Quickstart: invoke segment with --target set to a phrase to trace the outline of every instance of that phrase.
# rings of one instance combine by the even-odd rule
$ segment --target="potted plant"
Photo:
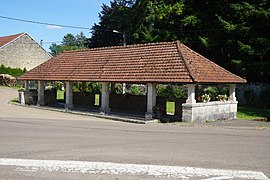
[[[224,102],[228,100],[228,98],[226,94],[224,95],[218,95],[217,98],[219,101],[223,101]]]
[[[209,94],[205,94],[201,96],[201,99],[203,102],[207,102],[206,103],[210,101],[211,98],[210,98]]]

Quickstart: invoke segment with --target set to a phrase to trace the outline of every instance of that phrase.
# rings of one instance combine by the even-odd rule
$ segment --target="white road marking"
[[[230,180],[234,178],[235,177],[221,176],[220,177],[216,177],[204,179],[202,180],[225,180],[229,179]]]
[[[123,174],[130,175],[147,175],[162,178],[184,179],[188,179],[192,177],[208,178],[208,180],[222,179],[242,179],[265,180],[270,180],[262,172],[250,171],[223,170],[221,169],[209,169],[189,167],[175,166],[148,165],[132,164],[127,164],[104,162],[97,162],[75,161],[46,160],[17,159],[12,159],[0,158],[0,166],[15,166],[17,171],[22,171],[39,172],[43,171],[56,172],[79,173],[86,174],[84,173],[95,174],[106,174],[119,175]]]

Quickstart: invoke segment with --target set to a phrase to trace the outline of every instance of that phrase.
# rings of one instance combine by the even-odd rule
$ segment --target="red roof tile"
[[[47,61],[28,72],[19,78],[21,80],[52,80],[75,81],[110,82],[132,82],[145,83],[149,82],[166,83],[223,83],[245,83],[245,80],[233,74],[217,65],[204,57],[193,51],[184,45],[177,41],[178,42],[169,42],[134,45],[113,47],[97,48],[81,51],[67,51]]]
[[[0,47],[1,47],[12,41],[17,38],[23,34],[25,33],[20,33],[18,34],[7,36],[0,37]]]

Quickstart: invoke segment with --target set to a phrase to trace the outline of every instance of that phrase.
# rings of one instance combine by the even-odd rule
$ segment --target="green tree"
[[[121,34],[112,33],[112,30],[117,30],[121,32],[125,32],[128,44],[149,42],[170,41],[179,40],[201,54],[229,70],[243,77],[245,77],[250,81],[257,81],[270,82],[270,62],[269,60],[270,40],[268,31],[269,27],[269,18],[270,14],[269,1],[265,0],[255,0],[233,1],[229,0],[223,1],[215,1],[207,0],[203,1],[183,0],[135,0],[131,1],[119,0],[113,0],[109,6],[103,4],[100,16],[100,22],[94,25],[92,29],[93,34],[88,44],[89,47],[120,45],[122,44]]]
[[[100,22],[92,27],[92,36],[88,42],[87,46],[90,47],[115,46],[113,45],[123,45],[123,34],[124,34],[128,37],[130,36],[129,33],[130,32],[129,27],[132,27],[131,16],[131,12],[130,10],[134,2],[135,1],[129,0],[131,1],[125,0],[113,0],[115,1],[111,1],[110,6],[103,4],[102,9],[102,10],[99,15]],[[128,41],[127,43],[132,45],[132,43]],[[118,33],[115,32],[117,31]]]
[[[59,45],[58,45],[54,43],[48,48],[51,50],[51,54],[54,56],[55,56],[60,53],[64,51],[73,50],[85,49],[86,48],[85,44],[87,44],[87,39],[83,32],[80,33],[75,36],[71,34],[68,34],[64,36],[61,44]]]
[[[53,43],[49,48],[51,52],[50,51],[51,55],[55,56],[63,51],[62,46],[60,45],[56,45],[58,44]]]
[[[71,34],[68,34],[64,36],[62,41],[62,45],[65,46],[77,46],[78,45],[77,40],[75,36]]]

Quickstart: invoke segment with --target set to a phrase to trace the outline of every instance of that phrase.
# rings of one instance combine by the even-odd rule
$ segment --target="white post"
[[[41,106],[45,105],[44,96],[44,81],[38,81],[38,98],[37,105]]]
[[[147,119],[151,119],[153,116],[153,109],[156,105],[156,84],[148,83],[147,86],[147,111],[145,115],[146,120]]]
[[[24,85],[25,91],[29,91],[29,81],[24,81]]]
[[[236,85],[234,84],[230,84],[229,87],[230,87],[229,92],[229,100],[232,101],[237,101],[236,96],[236,91],[235,93]]]
[[[103,82],[102,85],[102,92],[101,103],[101,107],[100,109],[101,113],[108,113],[110,112],[109,103],[109,83],[105,82]]]
[[[122,86],[123,86],[122,89],[122,94],[125,94],[126,92],[126,83],[123,83]]]
[[[196,84],[189,84],[187,85],[188,89],[188,99],[186,101],[187,104],[192,104],[196,103],[195,94],[195,88]]]
[[[73,102],[73,82],[66,82],[66,107],[67,109],[72,108],[74,107]]]

